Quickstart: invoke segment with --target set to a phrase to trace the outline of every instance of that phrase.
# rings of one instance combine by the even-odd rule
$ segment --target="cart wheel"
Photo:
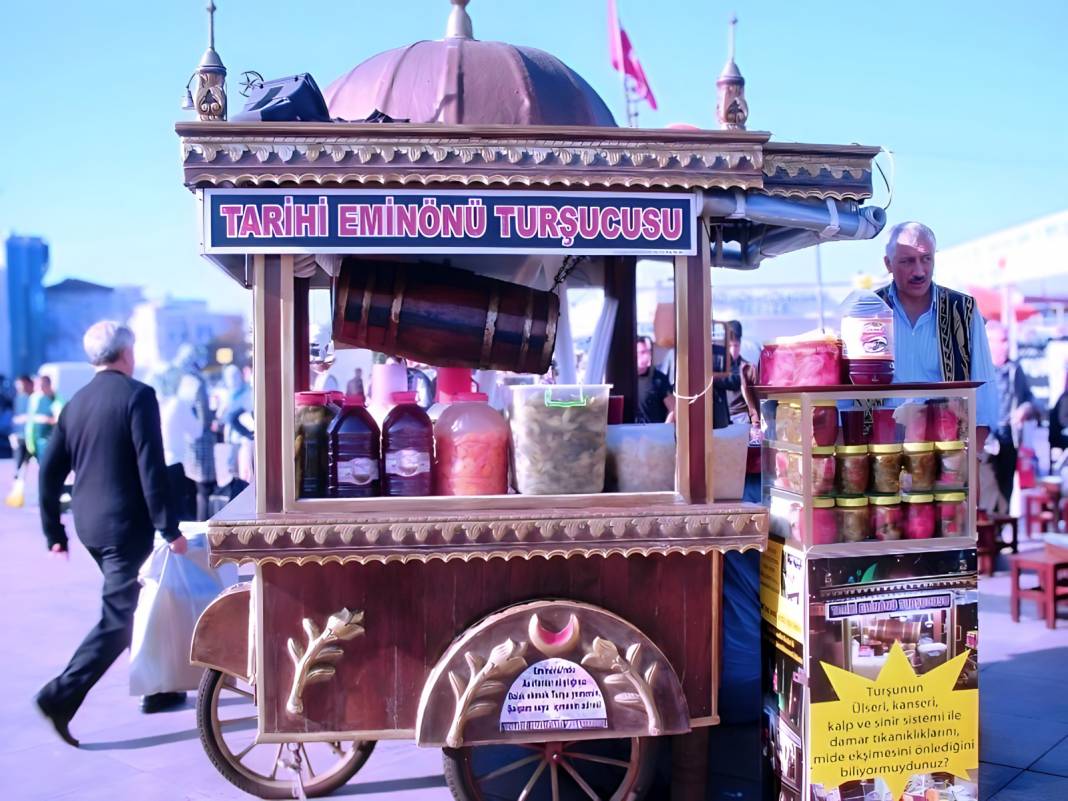
[[[222,776],[244,792],[265,799],[292,799],[295,775],[289,767],[299,754],[304,793],[309,797],[326,795],[345,784],[364,764],[375,747],[375,740],[346,742],[255,744],[257,716],[253,690],[245,681],[209,668],[200,682],[197,703],[197,722],[204,748],[211,761]]]
[[[443,749],[445,776],[449,787],[457,801],[588,801],[592,799],[604,801],[637,801],[645,795],[653,777],[658,741],[654,738],[632,738],[554,742],[518,745],[509,744],[474,746],[457,749]]]

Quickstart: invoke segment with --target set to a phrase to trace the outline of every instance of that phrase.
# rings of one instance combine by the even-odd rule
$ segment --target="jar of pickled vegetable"
[[[837,473],[837,484],[839,493],[845,495],[862,495],[868,490],[869,476],[868,445],[844,445],[836,447]]]
[[[902,496],[902,500],[905,505],[905,539],[925,539],[934,537],[936,528],[934,501],[934,495],[922,493]]]
[[[846,542],[860,542],[870,539],[872,533],[870,512],[868,498],[837,498],[837,506],[838,540]]]
[[[838,435],[838,409],[835,401],[820,400],[812,402],[811,414],[812,420],[812,444],[817,447],[828,447],[834,445]],[[799,445],[803,443],[803,422],[801,404],[797,402],[784,402],[779,404],[776,414],[776,437],[779,441]]]
[[[903,516],[900,495],[889,495],[869,498],[872,508],[872,526],[875,539],[880,541],[895,540],[901,539],[903,535]]]
[[[812,533],[811,544],[817,545],[834,543],[838,541],[838,534],[835,498],[815,497],[812,501]]]
[[[966,451],[964,443],[958,440],[952,441],[941,441],[934,444],[938,462],[938,477],[936,481],[936,489],[959,489],[965,487],[966,469]]]
[[[953,399],[939,399],[929,401],[929,432],[935,441],[956,441],[961,437],[960,418],[958,412],[959,402]]]
[[[949,492],[934,495],[938,525],[938,537],[951,537],[966,536],[967,517],[966,494],[962,492]]]
[[[901,478],[901,491],[906,492],[928,492],[934,488],[937,471],[937,461],[933,442],[906,442],[903,447],[904,455],[904,468]]]
[[[295,399],[296,404],[294,432],[295,436],[294,447],[297,494],[302,498],[320,498],[327,496],[329,469],[328,428],[334,417],[335,413],[332,405],[328,405],[328,394],[321,392],[298,392]]]
[[[813,447],[811,461],[812,495],[831,495],[835,493],[836,466],[835,447]],[[800,484],[797,491],[801,491]]]
[[[872,490],[877,493],[895,495],[900,492],[900,478],[903,455],[902,445],[892,444],[869,446],[871,463],[871,482]]]
[[[437,495],[470,496],[507,494],[509,428],[501,413],[489,406],[486,393],[457,393],[453,403],[444,410],[434,427],[435,455],[434,475]]]
[[[782,442],[794,444],[801,444],[801,420],[800,403],[782,401],[777,404],[775,420],[775,439]]]

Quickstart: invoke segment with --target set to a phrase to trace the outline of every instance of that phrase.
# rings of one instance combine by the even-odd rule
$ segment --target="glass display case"
[[[977,489],[974,409],[976,384],[972,383],[902,384],[869,388],[846,386],[815,388],[762,388],[760,405],[763,440],[763,501],[771,514],[771,533],[804,550],[814,549],[825,554],[970,547],[975,542]]]

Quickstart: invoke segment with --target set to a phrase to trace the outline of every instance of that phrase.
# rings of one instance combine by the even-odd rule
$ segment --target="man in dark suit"
[[[66,477],[73,470],[75,474],[72,508],[77,534],[103,573],[103,611],[99,623],[89,632],[62,673],[39,692],[35,702],[65,742],[78,747],[67,727],[90,689],[131,643],[133,619],[139,591],[138,570],[153,548],[154,531],[160,530],[174,552],[182,555],[187,548],[171,506],[162,442],[159,408],[153,389],[134,379],[133,332],[118,323],[103,320],[87,330],[83,342],[89,361],[97,368],[97,375],[64,406],[42,461],[40,473],[40,503],[42,526],[52,554],[67,559],[68,538],[61,520],[60,497]]]

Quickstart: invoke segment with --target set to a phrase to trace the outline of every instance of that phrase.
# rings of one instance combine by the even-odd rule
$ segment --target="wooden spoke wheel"
[[[239,789],[263,799],[292,799],[298,767],[305,794],[309,797],[326,795],[345,784],[364,764],[374,749],[375,741],[256,744],[257,713],[253,688],[239,678],[210,669],[205,672],[200,684],[197,702],[197,721],[203,747],[219,773]]]
[[[443,749],[445,776],[449,787],[457,801],[637,801],[645,795],[653,776],[657,744],[655,738],[634,738],[551,742],[519,745],[512,744],[474,746],[457,749]]]

